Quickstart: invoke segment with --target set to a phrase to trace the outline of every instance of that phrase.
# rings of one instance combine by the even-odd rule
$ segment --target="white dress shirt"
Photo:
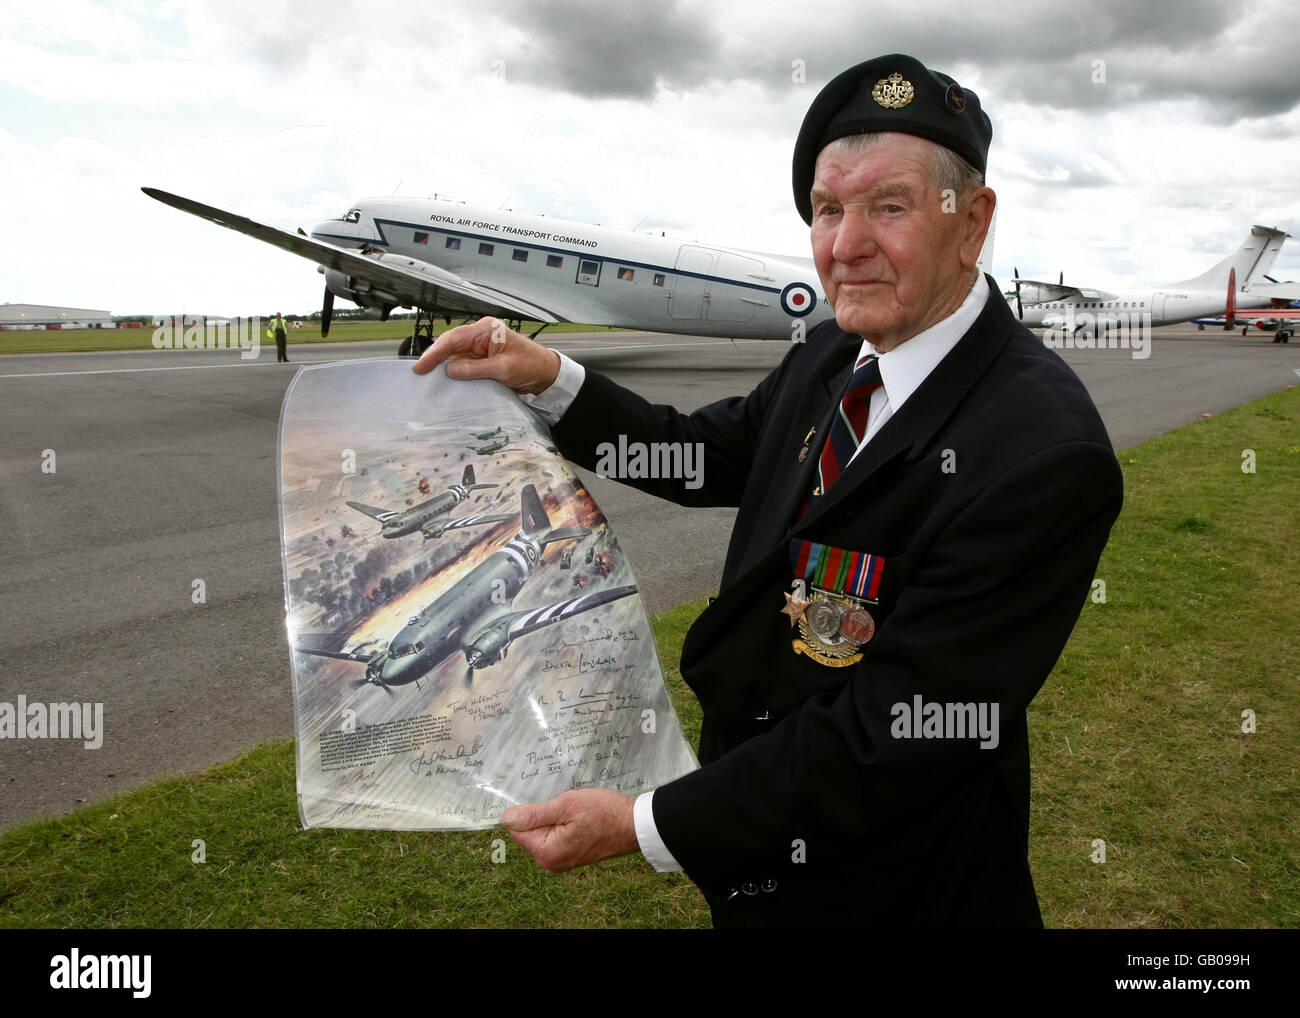
[[[871,396],[867,431],[854,457],[916,390],[970,328],[984,308],[989,293],[987,281],[982,273],[977,273],[974,285],[960,306],[952,315],[879,356],[882,384]],[[520,399],[550,424],[556,423],[571,404],[585,379],[585,368],[561,353],[561,368],[556,380],[545,392],[536,396],[520,395]],[[639,795],[634,804],[634,824],[639,845],[644,856],[658,872],[675,872],[683,870],[660,837],[653,819],[653,790]],[[864,339],[857,359],[877,351]]]

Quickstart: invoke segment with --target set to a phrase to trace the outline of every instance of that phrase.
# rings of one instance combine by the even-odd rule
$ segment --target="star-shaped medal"
[[[780,612],[789,616],[791,627],[795,625],[798,620],[802,618],[806,609],[811,602],[788,592],[783,592],[786,599],[786,605]]]

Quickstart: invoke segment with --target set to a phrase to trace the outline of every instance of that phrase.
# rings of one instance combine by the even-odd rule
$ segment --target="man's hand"
[[[476,322],[446,330],[413,365],[414,373],[425,374],[446,360],[448,376],[455,379],[492,378],[519,393],[540,394],[554,383],[560,368],[559,354],[510,329],[500,320],[486,316]]]
[[[575,867],[639,851],[633,816],[634,799],[611,789],[571,790],[545,803],[511,807],[502,815],[502,822],[517,842],[532,854],[539,866],[551,872],[564,872]]]

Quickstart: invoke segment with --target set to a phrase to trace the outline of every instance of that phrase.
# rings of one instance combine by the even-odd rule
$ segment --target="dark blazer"
[[[634,481],[635,486],[682,504],[739,506],[717,599],[699,617],[686,637],[680,670],[702,704],[701,769],[656,790],[653,818],[666,845],[709,901],[717,926],[1040,926],[1041,920],[1028,863],[1029,753],[1025,709],[1052,669],[1077,619],[1123,496],[1121,474],[1105,430],[1085,387],[1063,361],[1015,320],[991,278],[990,296],[975,324],[799,522],[796,513],[815,483],[817,455],[862,340],[827,322],[812,331],[749,396],[722,400],[688,415],[649,403],[592,370],[553,434],[568,457],[590,469],[602,440],[700,442],[705,450],[702,488],[688,490],[680,480]],[[874,633],[858,665],[833,669],[794,652],[783,592],[792,589],[792,537],[884,557]],[[981,749],[978,739],[895,738],[893,704],[911,704],[921,702],[998,704],[998,745]],[[798,452],[813,426],[819,436],[801,464]]]

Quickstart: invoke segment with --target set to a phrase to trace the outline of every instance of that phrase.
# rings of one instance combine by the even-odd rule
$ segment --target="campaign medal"
[[[876,625],[868,607],[876,605],[884,561],[880,556],[848,551],[804,540],[791,541],[791,558],[796,576],[796,596],[787,595],[787,608],[782,610],[798,625],[799,635],[791,644],[796,652],[830,667],[847,667],[862,660],[861,648],[874,636]],[[811,593],[807,600],[803,600],[804,584]],[[799,612],[790,610],[793,602],[798,604]]]

